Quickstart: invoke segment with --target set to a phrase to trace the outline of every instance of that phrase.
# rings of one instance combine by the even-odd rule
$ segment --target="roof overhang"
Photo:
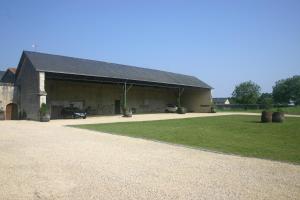
[[[122,79],[107,77],[102,77],[86,75],[70,74],[45,71],[43,71],[46,75],[46,79],[57,80],[77,81],[80,82],[90,82],[106,84],[125,84],[123,83],[130,84],[140,86],[156,87],[173,88],[188,88],[201,89],[205,89],[209,90],[212,88],[195,87],[197,86],[187,85],[177,85],[173,84],[161,83],[145,81],[134,80],[126,79]]]

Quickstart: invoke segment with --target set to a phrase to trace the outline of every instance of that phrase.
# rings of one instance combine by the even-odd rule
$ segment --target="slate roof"
[[[7,69],[12,72],[14,74],[16,74],[17,68],[11,67]]]
[[[0,71],[0,80],[1,82],[10,83],[14,83],[15,81],[15,76],[17,69],[18,68],[11,67],[9,68],[5,71],[3,75],[2,76]]]
[[[213,102],[216,104],[223,104],[227,101],[225,100],[228,100],[228,98],[213,98]]]
[[[24,51],[24,53],[32,63],[34,67],[38,71],[49,72],[67,74],[80,75],[96,77],[130,80],[140,81],[152,83],[161,83],[182,86],[189,86],[203,88],[207,88],[211,89],[211,87],[207,84],[195,77],[186,75],[163,71],[151,69],[137,67],[126,65],[105,62],[71,57],[42,53],[38,52]]]
[[[0,71],[0,82],[1,80],[1,79],[5,73],[5,71]]]

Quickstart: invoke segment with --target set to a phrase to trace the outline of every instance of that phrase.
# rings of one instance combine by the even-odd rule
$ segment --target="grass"
[[[289,107],[283,108],[283,111],[287,113],[288,114],[295,114],[300,115],[300,106],[295,106],[297,107]]]
[[[128,122],[105,124],[77,125],[75,127],[93,130],[103,132],[117,134],[134,137],[149,139],[201,148],[227,153],[245,156],[263,158],[281,161],[285,161],[300,164],[300,118],[287,118],[284,123],[259,123],[259,116],[236,116],[224,116],[196,118],[180,119],[155,121],[139,122]]]
[[[255,113],[259,113],[263,111],[262,109],[247,109],[249,110],[241,109],[230,109],[226,110],[222,109],[217,109],[217,112],[246,112]],[[286,107],[280,108],[285,114],[298,115],[300,115],[300,106],[296,106],[294,107]],[[273,108],[272,110],[273,112],[277,111],[277,108]]]

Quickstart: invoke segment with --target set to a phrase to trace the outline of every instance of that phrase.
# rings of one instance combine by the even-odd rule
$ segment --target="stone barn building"
[[[42,103],[46,103],[50,110],[52,119],[62,118],[60,110],[71,105],[87,111],[88,115],[106,115],[121,114],[122,110],[122,105],[126,105],[135,113],[155,113],[164,112],[167,104],[179,104],[187,109],[188,112],[210,112],[211,98],[211,87],[196,77],[157,70],[143,68],[131,66],[91,60],[34,52],[24,51],[19,62],[13,81],[13,86],[12,98],[20,117],[25,115],[27,119],[39,120],[39,109]],[[2,105],[6,106],[7,102]]]
[[[18,95],[18,91],[15,89],[14,84],[15,78],[16,68],[9,68],[5,71],[0,71],[0,120],[2,120],[7,119],[5,120],[17,119],[19,118],[17,105]]]

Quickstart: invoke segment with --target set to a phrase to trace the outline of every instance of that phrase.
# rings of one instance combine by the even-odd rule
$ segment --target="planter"
[[[128,109],[123,109],[123,117],[132,117],[132,111]]]
[[[185,114],[187,112],[186,108],[182,107],[180,107],[177,109],[177,113],[180,114]]]
[[[284,113],[282,112],[274,112],[272,116],[272,122],[276,122],[280,123],[284,121]]]
[[[263,111],[261,115],[261,122],[264,123],[272,122],[272,114],[274,114],[270,111]]]
[[[49,122],[50,120],[50,114],[47,114],[40,116],[40,122]]]
[[[211,113],[216,113],[215,107],[211,107]]]

